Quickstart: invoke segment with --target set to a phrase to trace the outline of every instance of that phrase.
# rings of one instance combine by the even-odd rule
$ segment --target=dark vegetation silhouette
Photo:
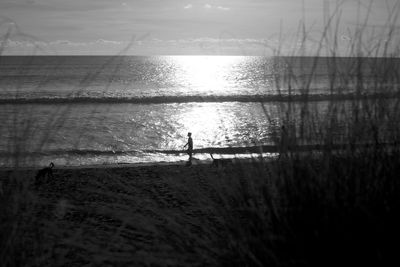
[[[355,30],[348,33],[351,37],[346,56],[349,63],[343,70],[343,59],[339,54],[338,44],[341,37],[338,31],[341,22],[340,5],[327,19],[319,40],[312,40],[303,22],[299,27],[297,39],[301,45],[288,57],[282,57],[281,46],[271,48],[277,57],[274,79],[278,93],[288,90],[288,100],[279,103],[282,124],[291,147],[304,144],[312,140],[321,145],[317,153],[288,149],[285,156],[276,161],[254,160],[249,164],[239,161],[218,172],[218,180],[209,181],[212,188],[212,197],[204,195],[199,201],[218,212],[217,231],[208,224],[201,228],[202,238],[192,238],[190,231],[183,227],[179,227],[166,216],[168,232],[176,243],[176,249],[182,253],[194,250],[210,260],[216,265],[229,266],[331,266],[350,265],[385,266],[399,262],[395,245],[400,237],[399,219],[400,207],[400,156],[399,91],[400,77],[396,63],[400,51],[397,25],[400,8],[398,3],[388,11],[385,29],[367,35],[368,15]],[[0,261],[5,266],[35,266],[52,260],[52,244],[40,244],[42,233],[32,231],[28,235],[25,229],[34,229],[37,223],[34,211],[41,199],[29,189],[30,177],[18,175],[19,164],[28,141],[27,134],[38,133],[33,122],[27,121],[23,130],[18,127],[22,114],[26,117],[26,110],[15,110],[14,116],[15,128],[10,130],[16,135],[9,147],[13,154],[14,170],[3,173],[0,182]],[[329,73],[328,85],[333,99],[325,101],[326,112],[320,112],[319,106],[312,102],[310,92],[313,75],[317,75],[322,53],[329,57],[326,62]],[[63,125],[72,106],[61,106],[49,123],[47,129],[55,129],[42,133],[40,146],[44,146],[54,132]],[[304,64],[303,60],[311,61],[313,67],[308,80],[302,79],[295,71],[296,66]],[[336,101],[334,97],[355,83],[355,90],[348,101]],[[315,57],[302,58],[305,47],[311,41],[316,43]],[[77,92],[89,84],[102,70],[88,75],[82,80]],[[10,29],[2,38],[0,49],[1,54],[6,48],[5,41],[14,33]],[[270,118],[268,104],[261,103],[267,120],[273,123],[276,118]],[[344,134],[336,137],[333,130],[344,123]],[[292,88],[302,83],[301,96],[295,96]],[[212,249],[203,246],[211,238],[217,239]],[[79,244],[77,236],[67,240],[74,244]],[[114,255],[110,252],[108,260],[100,259],[99,263],[107,263]],[[118,211],[110,210],[113,217],[120,218]],[[285,68],[281,66],[282,60],[286,60]],[[363,97],[374,93],[377,97]],[[275,144],[283,146],[278,138]],[[116,239],[122,230],[115,233]],[[367,13],[372,12],[369,4]],[[24,242],[32,239],[38,242]],[[110,62],[119,58],[111,57]],[[112,251],[109,246],[104,251]],[[282,35],[280,42],[285,43]],[[339,143],[341,149],[335,149]],[[191,240],[190,245],[184,240]]]
[[[31,155],[26,151],[33,145],[30,141],[34,135],[40,141],[35,144],[34,151],[41,153],[54,135],[64,128],[74,106],[66,103],[66,105],[57,105],[57,109],[52,109],[52,115],[43,127],[38,127],[37,122],[34,116],[36,110],[30,105],[15,105],[11,107],[10,118],[11,124],[0,128],[2,132],[10,135],[6,154],[11,156],[5,159],[5,165],[11,167],[1,172],[0,177],[0,227],[0,261],[2,266],[41,266],[45,257],[51,258],[54,248],[49,251],[47,247],[53,244],[41,244],[43,233],[38,231],[37,211],[38,207],[46,205],[40,197],[33,189],[32,185],[38,186],[50,178],[57,178],[57,174],[53,175],[52,166],[38,171],[35,178],[35,171],[24,173],[19,172],[22,166],[36,166],[41,164],[36,161],[35,154]],[[44,41],[24,32],[15,21],[3,16],[0,20],[0,29],[6,29],[5,33],[0,32],[0,64],[4,63],[5,55],[11,41],[16,39],[30,44],[31,49],[30,56],[24,56],[19,63],[20,68],[18,74],[22,76],[29,75],[29,69],[22,67],[34,64],[37,54],[46,55],[57,55],[55,51],[50,50],[42,45]],[[85,75],[67,97],[79,96],[98,76],[103,75],[107,66],[111,65],[115,66],[109,80],[105,82],[103,92],[109,91],[112,78],[120,69],[122,57],[132,46],[134,42],[146,38],[146,34],[139,37],[133,36],[124,49],[114,56],[109,56],[103,65]],[[19,97],[23,84],[17,80],[14,91],[8,92],[10,99]],[[46,86],[51,80],[51,74],[39,82],[34,91],[39,91],[41,87]],[[78,148],[86,133],[81,133],[72,146]],[[57,71],[60,66],[64,64],[62,56],[56,60],[58,64],[53,71]],[[27,240],[32,240],[33,237],[34,243],[26,244]],[[32,259],[32,253],[40,256]],[[94,113],[98,110],[94,108],[90,111]],[[39,129],[48,129],[43,132]],[[4,93],[6,89],[0,88]]]

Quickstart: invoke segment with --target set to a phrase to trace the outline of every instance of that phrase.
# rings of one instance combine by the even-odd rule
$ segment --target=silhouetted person
[[[193,141],[191,137],[191,132],[189,132],[187,136],[188,136],[188,140],[184,147],[185,149],[186,145],[188,147],[187,152],[188,156],[189,154],[188,165],[191,165],[193,149]]]
[[[52,170],[54,166],[54,164],[52,161],[49,165],[49,167],[46,167],[38,171],[35,177],[35,185],[36,187],[41,185],[44,182],[48,182],[50,178],[53,178],[53,174]]]

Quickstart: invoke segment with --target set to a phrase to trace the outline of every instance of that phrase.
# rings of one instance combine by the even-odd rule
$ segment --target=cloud
[[[67,40],[58,40],[50,42],[37,41],[33,40],[15,40],[10,39],[6,40],[0,41],[0,45],[4,45],[6,47],[34,47],[32,46],[49,47],[65,46],[74,47],[82,46],[103,45],[114,45],[116,46],[124,44],[124,42],[109,40],[99,39],[95,41],[87,42],[75,42]]]
[[[123,43],[119,41],[115,41],[109,40],[100,39],[94,42],[97,44],[101,44],[114,45],[120,45]]]
[[[211,9],[225,11],[229,11],[230,9],[229,7],[221,6],[215,6],[207,3],[203,5],[203,8],[206,9]],[[194,8],[194,5],[192,4],[188,4],[182,8],[186,9],[190,9]]]
[[[171,39],[145,38],[131,42],[125,41],[117,41],[102,39],[95,40],[88,42],[75,42],[67,40],[59,40],[52,42],[44,42],[17,40],[9,40],[0,42],[5,47],[4,54],[26,54],[33,50],[35,54],[50,55],[115,55],[122,52],[125,55],[225,55],[274,55],[275,47],[280,47],[280,51],[281,55],[291,55],[293,51],[300,51],[298,46],[294,43],[281,42],[277,37],[254,39],[256,38],[246,38],[242,39],[238,38],[217,38],[203,37],[201,38],[179,39]],[[307,47],[311,56],[315,48],[312,43],[308,43]]]
[[[69,45],[73,46],[80,45],[84,45],[84,43],[76,43],[66,40],[58,40],[56,41],[55,41],[47,43],[49,45]]]
[[[115,45],[116,46],[123,44],[123,42],[110,40],[100,39],[99,39],[95,41],[85,42],[74,42],[67,40],[59,40],[47,43],[46,44],[46,45],[51,46],[72,46],[70,47],[83,46],[104,45],[111,46]]]
[[[214,6],[209,4],[205,4],[204,7],[204,8],[209,9],[216,9],[224,11],[229,11],[230,9],[229,7],[219,6]]]
[[[19,48],[28,47],[42,47],[48,45],[48,43],[40,41],[33,41],[35,40],[29,41],[17,40],[7,39],[9,40],[4,40],[0,41],[0,45],[6,47],[6,48],[11,47],[9,48],[16,47],[21,47]]]
[[[247,38],[243,39],[237,38],[229,38],[225,39],[219,38],[203,37],[201,38],[178,39],[174,40],[162,40],[154,38],[146,40],[143,43],[149,44],[154,43],[176,46],[182,45],[195,47],[198,46],[202,46],[206,45],[213,46],[234,46],[241,47],[250,45],[253,46],[257,46],[262,47],[272,41],[268,39],[257,39]]]
[[[7,40],[3,40],[5,41],[0,41],[0,46],[9,47],[15,47],[23,45],[21,44],[23,43],[19,41]]]
[[[280,47],[280,52],[284,55],[289,54],[294,51],[300,51],[300,45],[291,41],[287,42],[280,41],[277,37],[261,38],[213,38],[209,37],[193,38],[172,39],[144,38],[131,41],[120,41],[105,39],[98,39],[86,42],[79,42],[68,40],[58,40],[50,42],[45,42],[34,40],[26,40],[12,39],[0,41],[0,45],[4,48],[4,54],[25,54],[32,50],[34,54],[55,55],[114,55],[122,52],[127,55],[175,55],[173,54],[191,55],[273,55],[275,47]],[[315,51],[314,43],[307,43],[307,51]],[[346,39],[346,35],[343,35],[341,40]]]
[[[219,6],[216,8],[224,11],[228,11],[231,9],[228,7]]]

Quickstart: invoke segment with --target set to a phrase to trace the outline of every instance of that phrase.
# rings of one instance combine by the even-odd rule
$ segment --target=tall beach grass
[[[328,17],[320,39],[315,41],[313,57],[304,58],[302,54],[311,37],[303,26],[299,27],[299,38],[301,45],[287,59],[284,72],[277,71],[275,79],[278,91],[289,91],[289,101],[280,103],[281,118],[270,118],[267,104],[262,103],[267,121],[280,120],[288,131],[288,148],[279,160],[266,161],[257,159],[251,165],[240,162],[218,170],[219,180],[210,183],[217,197],[207,201],[215,210],[222,226],[221,235],[226,238],[224,243],[207,256],[215,258],[209,262],[225,266],[334,266],[351,264],[364,265],[389,265],[390,261],[396,259],[396,248],[391,245],[399,240],[400,184],[400,149],[399,145],[400,131],[399,92],[400,74],[393,60],[399,57],[398,39],[395,32],[399,7],[395,6],[388,16],[386,31],[380,34],[383,42],[370,42],[373,37],[367,30],[367,19],[349,36],[355,36],[348,45],[347,54],[339,54],[338,47],[339,39],[340,9]],[[15,170],[8,172],[0,179],[0,252],[0,261],[3,266],[35,266],[36,262],[42,262],[51,257],[51,244],[39,244],[41,233],[37,232],[35,206],[43,205],[30,187],[31,177],[19,176],[19,157],[24,151],[24,136],[32,126],[28,121],[24,132],[16,131],[14,140]],[[317,74],[321,56],[328,57],[329,85],[332,99],[324,102],[324,112],[313,102],[309,100],[312,76]],[[185,251],[188,245],[183,240],[191,238],[189,232],[167,225],[177,241],[177,247]],[[310,60],[314,62],[309,81],[300,78],[295,70],[301,68],[303,60]],[[300,152],[290,149],[298,145],[307,144],[312,141],[321,144],[321,151]],[[355,84],[353,97],[345,101],[337,101],[334,97]],[[301,82],[303,100],[299,102],[290,101],[291,88],[299,86]],[[58,112],[54,120],[48,125],[62,125],[69,108]],[[216,229],[209,229],[207,224],[202,231],[207,233],[204,238],[212,237]],[[352,58],[351,63],[343,69],[342,56]],[[192,239],[194,248],[205,241],[197,237]],[[50,133],[43,133],[43,145],[47,140]],[[279,48],[274,48],[277,58],[282,56]],[[93,77],[88,77],[82,83],[83,88]],[[107,211],[117,216],[118,211]],[[16,125],[18,118],[19,110],[15,116]],[[0,46],[0,54],[6,48]],[[276,146],[282,145],[278,138]],[[334,149],[340,143],[341,149]],[[341,134],[337,137],[338,126]],[[2,37],[7,39],[10,33]],[[41,256],[35,258],[34,253]]]
[[[368,30],[368,15],[353,32],[347,34],[352,37],[345,55],[341,55],[338,46],[341,37],[338,31],[341,21],[339,8],[328,18],[320,39],[315,41],[313,57],[304,58],[302,54],[311,37],[302,24],[299,28],[300,49],[293,51],[292,57],[288,57],[285,73],[278,72],[276,78],[278,90],[286,90],[297,86],[300,80],[304,100],[298,103],[290,101],[281,104],[280,120],[288,130],[289,150],[278,161],[255,163],[252,170],[236,171],[224,178],[237,186],[220,190],[226,205],[222,212],[229,237],[227,242],[229,250],[223,264],[233,266],[357,266],[361,265],[376,266],[388,266],[398,261],[395,245],[400,236],[398,215],[400,211],[400,151],[399,142],[400,132],[399,87],[400,75],[398,66],[399,48],[397,27],[399,8],[398,3],[388,15],[387,26],[378,34]],[[331,93],[331,100],[325,102],[325,107],[322,111],[313,101],[308,101],[313,75],[318,75],[321,59],[325,60],[329,78],[327,86]],[[289,148],[310,142],[311,139],[322,145],[320,151],[298,152]],[[299,79],[297,69],[310,60],[314,62],[311,73],[306,73],[310,79]],[[350,85],[354,88],[348,101],[337,101],[336,97],[349,90]],[[269,117],[268,106],[263,104],[267,120],[277,119]],[[280,51],[276,48],[276,56],[280,56]],[[377,36],[385,41],[376,41]]]

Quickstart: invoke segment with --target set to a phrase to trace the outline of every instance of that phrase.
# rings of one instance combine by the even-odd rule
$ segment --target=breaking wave
[[[162,96],[140,97],[54,97],[32,98],[6,98],[0,99],[0,104],[69,104],[102,103],[118,104],[122,103],[145,104],[183,103],[200,102],[283,102],[294,101],[298,102],[307,101],[337,101],[359,99],[390,98],[400,98],[400,93],[378,93],[364,94],[348,93],[346,94],[313,94],[279,95],[235,95],[205,96]]]

